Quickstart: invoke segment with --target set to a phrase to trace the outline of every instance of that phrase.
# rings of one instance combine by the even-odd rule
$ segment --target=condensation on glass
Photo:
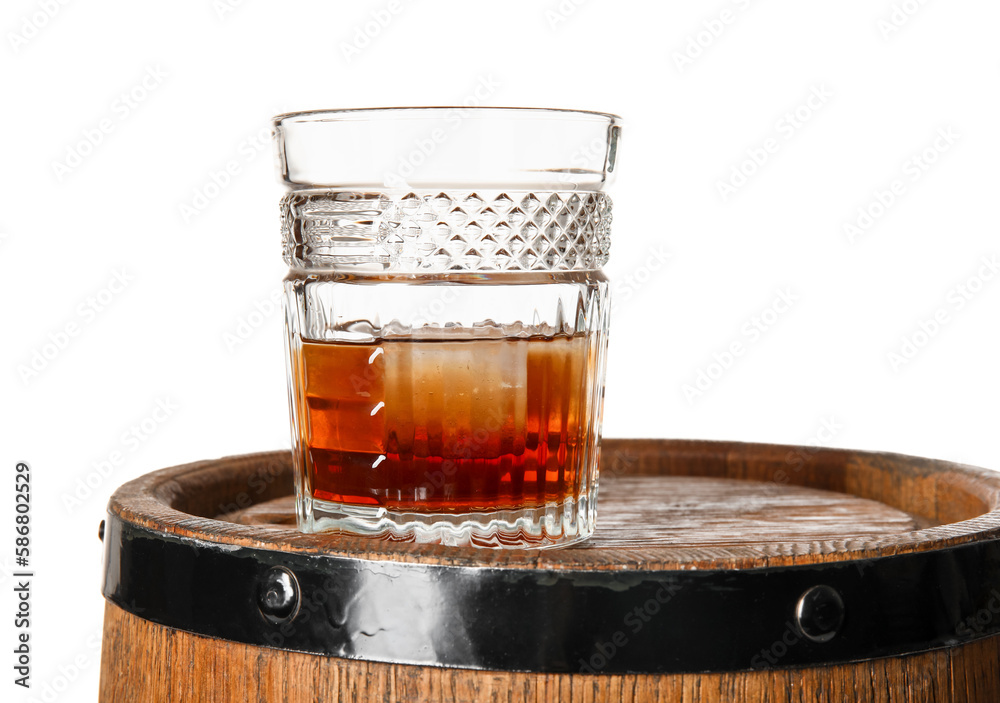
[[[601,269],[608,259],[612,202],[604,191],[614,171],[621,123],[615,115],[576,111],[509,108],[394,108],[292,113],[274,118],[280,176],[288,191],[280,203],[284,258],[291,268],[284,283],[289,384],[299,529],[308,532],[333,530],[411,541],[491,547],[545,547],[583,540],[594,531],[610,289]]]

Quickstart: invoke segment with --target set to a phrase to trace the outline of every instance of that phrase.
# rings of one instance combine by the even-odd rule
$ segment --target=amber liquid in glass
[[[303,395],[299,401],[301,439],[312,496],[318,500],[412,512],[459,513],[540,507],[584,494],[589,488],[579,485],[580,470],[590,458],[583,456],[594,428],[593,346],[585,335],[570,337],[461,340],[385,340],[370,344],[303,342],[297,366]]]

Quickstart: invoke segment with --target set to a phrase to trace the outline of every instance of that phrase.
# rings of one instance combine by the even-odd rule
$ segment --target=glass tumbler
[[[610,289],[601,268],[608,259],[611,201],[603,190],[614,172],[621,119],[610,114],[550,109],[438,107],[316,111],[285,114],[273,119],[280,177],[288,191],[280,202],[283,252],[290,269],[284,281],[288,369],[298,525],[303,532],[336,531],[407,541],[490,547],[545,547],[582,541],[594,532]]]

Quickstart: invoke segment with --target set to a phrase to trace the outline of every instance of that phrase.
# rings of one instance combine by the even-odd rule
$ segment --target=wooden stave
[[[411,666],[326,657],[250,646],[191,634],[148,622],[109,603],[105,614],[100,677],[100,700],[104,703],[146,703],[154,701],[233,703],[260,701],[309,702],[319,700],[381,701],[542,703],[555,700],[565,703],[662,703],[675,702],[722,703],[766,701],[770,703],[929,703],[994,703],[1000,699],[1000,635],[951,648],[897,657],[815,668],[664,675],[604,675],[474,671]]]

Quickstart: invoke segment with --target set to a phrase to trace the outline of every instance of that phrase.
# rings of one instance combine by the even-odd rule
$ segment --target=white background
[[[268,117],[292,109],[465,103],[480,84],[494,84],[485,104],[566,107],[615,112],[625,117],[609,274],[618,282],[606,397],[605,436],[699,437],[881,449],[1000,467],[997,421],[1000,276],[977,280],[984,259],[1000,253],[997,218],[1000,51],[996,41],[1000,4],[984,1],[704,2],[362,2],[67,2],[6,0],[0,18],[3,109],[0,113],[0,279],[3,285],[2,402],[0,557],[8,571],[13,560],[13,474],[16,460],[30,461],[34,478],[34,689],[26,695],[11,682],[12,617],[0,617],[0,696],[5,700],[94,700],[97,691],[96,638],[101,626],[99,522],[111,491],[127,479],[179,462],[288,446],[280,317],[266,303],[283,277]],[[14,612],[11,578],[2,572],[0,612]],[[796,298],[787,312],[766,312],[780,289]],[[735,341],[745,350],[725,368],[714,357]],[[221,189],[209,186],[230,161],[238,171]],[[948,318],[932,335],[919,332],[940,309]],[[118,293],[102,292],[117,272],[130,280]],[[121,459],[105,479],[96,469],[116,451]],[[767,144],[772,151],[762,165],[742,163]],[[159,400],[176,408],[160,422],[151,419]],[[887,208],[876,197],[895,183],[899,193]],[[771,323],[756,336],[750,333],[756,316]],[[36,352],[51,356],[27,374]],[[700,396],[686,395],[702,373]],[[739,185],[724,198],[719,183]],[[87,313],[90,298],[108,303]],[[904,358],[904,338],[918,345]],[[733,181],[733,168],[753,174]]]

